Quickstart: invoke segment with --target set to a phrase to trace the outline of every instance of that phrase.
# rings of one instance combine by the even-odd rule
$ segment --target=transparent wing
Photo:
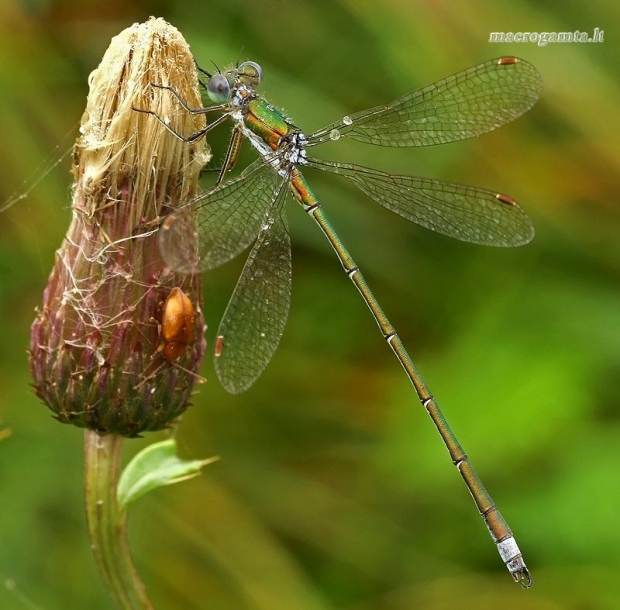
[[[237,178],[226,182],[198,196],[187,205],[169,215],[162,223],[159,239],[160,249],[165,262],[174,270],[184,273],[194,273],[214,268],[236,257],[256,239],[265,211],[272,201],[282,179],[270,165],[259,159],[254,162]]]
[[[308,141],[312,145],[345,136],[363,142],[377,145],[398,147],[426,146],[451,142],[481,135],[513,120],[528,110],[539,99],[542,89],[542,79],[536,68],[524,60],[508,57],[491,60],[450,76],[404,96],[387,105],[380,106],[350,115],[310,135]]]
[[[424,178],[389,174],[361,166],[314,160],[309,160],[308,167],[335,173],[348,179],[372,199],[389,210],[415,223],[453,238],[482,245],[511,247],[527,244],[534,237],[534,228],[527,214],[510,198],[492,191]]]
[[[280,188],[264,216],[257,240],[251,251],[217,332],[218,338],[215,360],[215,369],[222,386],[231,393],[241,393],[250,387],[260,375],[271,359],[279,343],[288,316],[291,286],[291,251],[289,234],[283,205],[288,189],[288,183],[280,178]]]

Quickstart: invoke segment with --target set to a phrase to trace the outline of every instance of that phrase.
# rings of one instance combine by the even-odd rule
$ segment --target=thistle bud
[[[153,83],[170,87],[189,107],[201,107],[194,60],[179,32],[159,18],[136,24],[114,38],[99,67],[89,77],[90,90],[79,136],[74,149],[72,219],[47,284],[42,305],[31,328],[30,365],[35,391],[59,421],[105,433],[115,433],[129,437],[166,427],[186,409],[205,348],[200,276],[178,274],[167,268],[159,252],[157,234],[161,219],[196,194],[200,170],[208,158],[205,143],[187,144],[175,136],[153,116],[134,109],[151,110],[175,132],[188,135],[204,127],[204,115],[193,115],[184,110],[171,90],[154,87]]]

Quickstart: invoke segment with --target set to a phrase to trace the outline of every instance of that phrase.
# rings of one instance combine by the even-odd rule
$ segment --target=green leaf
[[[120,478],[117,491],[117,498],[120,508],[124,509],[130,502],[150,491],[159,487],[176,483],[192,478],[200,474],[201,467],[215,461],[220,457],[215,457],[203,460],[181,460],[176,454],[176,442],[173,438],[149,446],[136,455],[126,467]]]

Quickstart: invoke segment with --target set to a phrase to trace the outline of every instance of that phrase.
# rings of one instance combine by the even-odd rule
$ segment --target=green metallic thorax
[[[258,96],[247,103],[244,124],[255,134],[268,144],[272,150],[277,151],[282,137],[300,129],[281,111]],[[306,209],[319,203],[316,198],[305,178],[296,168],[291,175],[290,186],[295,199]]]
[[[246,109],[247,114],[244,117],[245,125],[254,133],[264,141],[274,150],[278,150],[280,138],[290,133],[298,130],[291,120],[279,110],[261,98],[258,97],[248,102]]]

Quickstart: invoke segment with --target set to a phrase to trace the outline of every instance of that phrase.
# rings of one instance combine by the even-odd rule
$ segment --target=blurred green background
[[[208,358],[202,371],[208,379],[176,432],[185,458],[222,456],[202,477],[143,497],[129,513],[134,557],[157,608],[214,610],[607,609],[620,608],[620,488],[617,464],[620,453],[620,192],[618,37],[620,7],[602,0],[580,3],[536,2],[360,0],[272,0],[106,1],[4,0],[0,9],[0,202],[22,192],[72,144],[85,102],[88,75],[98,64],[113,35],[151,15],[164,17],[183,33],[202,66],[252,59],[263,65],[263,93],[292,116],[307,133],[348,113],[384,102],[478,62],[504,54],[518,55],[537,65],[546,83],[542,101],[519,121],[479,139],[430,149],[390,151],[344,141],[333,152],[356,163],[497,189],[516,198],[533,218],[538,236],[528,247],[506,250],[472,246],[435,235],[386,212],[336,180],[311,176],[330,216],[410,350],[482,478],[514,530],[536,584],[524,592],[510,579],[437,435],[365,307],[316,228],[297,206],[289,206],[294,258],[293,300],[289,323],[276,356],[258,383],[244,395],[232,397],[219,388]],[[82,506],[82,431],[57,424],[30,391],[26,357],[30,323],[70,217],[70,161],[67,156],[27,196],[0,215],[0,428],[10,428],[12,435],[0,442],[0,609],[111,609],[91,557]],[[606,32],[603,44],[489,44],[490,31],[592,31],[595,26]],[[236,261],[203,278],[209,345],[243,261]],[[153,434],[126,444],[127,457],[164,434]],[[209,141],[223,155],[226,129]]]

